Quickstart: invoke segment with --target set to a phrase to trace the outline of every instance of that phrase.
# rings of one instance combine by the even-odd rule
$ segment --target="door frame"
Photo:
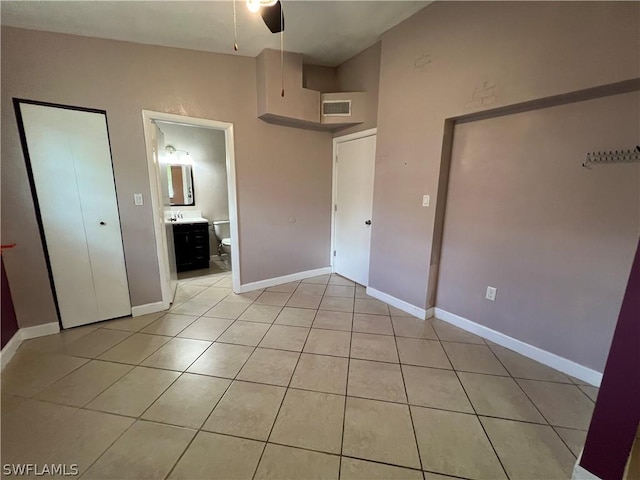
[[[240,286],[240,265],[236,181],[233,124],[226,122],[148,110],[142,110],[144,135],[149,179],[151,193],[150,197],[153,214],[154,232],[162,295],[163,308],[167,310],[173,300],[174,292],[169,291],[170,277],[168,255],[164,250],[163,245],[166,245],[166,234],[164,225],[159,222],[158,210],[163,206],[158,188],[160,176],[158,166],[153,160],[152,130],[154,121],[167,122],[187,126],[202,127],[225,132],[225,149],[227,176],[228,198],[232,256],[232,277],[233,291],[239,294]]]
[[[338,159],[337,154],[339,144],[342,143],[367,137],[377,135],[377,128],[372,128],[363,131],[336,137],[333,138],[332,185],[331,223],[331,232],[330,257],[330,265],[332,273],[335,273],[334,255],[335,247],[335,211],[337,191],[337,168],[336,163]]]

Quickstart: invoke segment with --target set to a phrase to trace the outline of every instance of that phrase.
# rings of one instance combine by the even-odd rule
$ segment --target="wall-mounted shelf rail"
[[[591,169],[593,165],[623,163],[640,163],[640,145],[633,149],[617,151],[601,152],[600,151],[587,153],[585,161],[582,166],[586,168]]]

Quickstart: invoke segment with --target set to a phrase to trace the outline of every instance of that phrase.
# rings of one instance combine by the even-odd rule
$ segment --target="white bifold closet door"
[[[105,113],[77,110],[26,103],[19,103],[30,163],[62,325],[67,328],[131,314],[131,308],[106,119]]]

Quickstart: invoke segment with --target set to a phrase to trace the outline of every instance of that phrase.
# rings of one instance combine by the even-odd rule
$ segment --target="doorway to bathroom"
[[[173,302],[178,284],[210,282],[214,280],[222,287],[232,287],[237,293],[240,284],[239,269],[238,235],[233,134],[233,125],[229,123],[150,111],[143,111],[143,117],[151,191],[151,206],[153,210],[157,252],[162,287],[163,307],[167,308]]]

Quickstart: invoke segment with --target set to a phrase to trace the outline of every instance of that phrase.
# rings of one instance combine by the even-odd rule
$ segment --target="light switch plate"
[[[144,204],[143,199],[143,195],[138,193],[136,194],[134,194],[134,204],[137,206],[141,206]]]
[[[430,203],[430,195],[423,195],[423,199],[422,204],[423,207],[428,207]]]

